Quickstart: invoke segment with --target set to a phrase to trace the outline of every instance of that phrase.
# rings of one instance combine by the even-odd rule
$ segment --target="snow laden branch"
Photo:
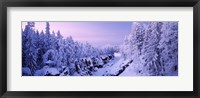
[[[48,76],[61,75],[65,76],[67,75],[71,76],[78,75],[92,75],[92,72],[96,70],[98,68],[102,68],[104,64],[108,63],[113,57],[114,55],[115,49],[112,47],[108,47],[108,46],[101,49],[96,48],[91,45],[88,43],[82,43],[72,40],[74,39],[70,36],[64,39],[59,30],[55,35],[55,31],[50,32],[50,25],[47,21],[45,32],[41,31],[42,32],[36,31],[34,29],[34,22],[28,22],[25,28],[22,32],[22,64],[23,69],[22,74],[25,75],[44,76],[44,75]]]
[[[61,35],[60,31],[55,32],[50,30],[50,25],[47,21],[45,30],[40,32],[36,29],[35,31],[34,22],[28,22],[24,30],[22,30],[22,75],[25,76],[167,76],[178,75],[178,22],[132,22],[132,28],[130,34],[125,36],[123,43],[119,46],[105,46],[102,48],[93,47],[90,43],[82,43],[74,40],[72,36],[65,38]]]
[[[131,71],[136,71],[136,74],[140,75],[149,76],[159,76],[178,75],[178,23],[176,22],[134,22],[133,24],[132,31],[125,39],[123,44],[121,47],[121,51],[125,59],[129,59],[133,60],[131,67],[133,67]]]

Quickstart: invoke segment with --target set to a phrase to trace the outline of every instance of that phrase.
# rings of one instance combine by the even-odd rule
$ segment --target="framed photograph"
[[[87,97],[99,97],[150,98],[148,97],[157,98],[163,97],[166,98],[199,98],[199,64],[198,60],[199,56],[199,41],[200,5],[199,0],[170,0],[166,1],[152,0],[92,0],[36,0],[32,1],[22,0],[5,0],[0,2],[1,10],[0,29],[3,33],[0,33],[1,40],[0,49],[1,58],[0,59],[0,87],[1,89],[0,96],[4,98],[21,98],[44,97],[62,98],[67,97],[74,97],[78,98]]]

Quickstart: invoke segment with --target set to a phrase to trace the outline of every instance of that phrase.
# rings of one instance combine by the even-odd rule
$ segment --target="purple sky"
[[[54,31],[56,33],[59,29],[60,31],[60,32],[64,37],[65,38],[69,36],[72,36],[74,40],[81,42],[88,42],[94,46],[99,47],[99,46],[108,45],[118,45],[122,44],[124,37],[130,33],[131,32],[131,28],[132,22],[49,22],[50,26],[50,31]],[[42,30],[45,31],[46,23],[47,22],[35,22],[35,30],[38,30],[40,33]],[[22,22],[22,28],[24,29],[27,22]]]

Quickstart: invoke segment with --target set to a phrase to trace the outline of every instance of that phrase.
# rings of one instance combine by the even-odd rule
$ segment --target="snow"
[[[121,54],[119,53],[114,53],[114,57],[121,57]]]
[[[24,67],[23,69],[22,67],[22,75],[29,76],[33,75],[31,74],[31,70],[27,67]]]
[[[47,69],[46,70],[46,74],[49,74],[53,76],[55,75],[59,75],[59,71],[55,68],[49,68]]]
[[[60,76],[64,76],[68,74],[69,73],[69,69],[67,67],[60,75]]]
[[[121,55],[120,53],[114,53],[114,59],[110,61],[110,62],[103,66],[105,66],[105,67],[101,69],[98,69],[95,73],[94,71],[93,75],[101,76],[114,75],[115,75],[119,73],[119,70],[123,69],[124,66],[130,62],[130,60],[124,60],[124,59]]]
[[[48,66],[45,66],[41,69],[36,71],[34,75],[36,76],[40,76],[51,75],[51,76],[58,75],[60,74],[57,68],[52,68]]]
[[[48,64],[55,64],[55,62],[51,60],[49,60],[45,63]]]
[[[34,75],[35,76],[44,76],[46,74],[46,70],[50,67],[46,66],[45,66],[41,69],[36,71]]]
[[[122,76],[139,76],[141,74],[138,74],[138,69],[136,68],[136,64],[132,63],[131,63],[129,67],[127,67],[125,71],[121,74],[119,75]]]
[[[65,37],[64,39],[59,30],[56,34],[50,31],[50,25],[47,21],[45,30],[40,32],[34,29],[34,22],[28,22],[24,30],[22,30],[22,75],[25,76],[33,75],[36,76],[75,76],[177,76],[178,74],[178,22],[132,22],[132,28],[129,34],[125,36],[124,40],[122,44],[117,46],[111,45],[106,45],[102,47],[95,47],[90,44],[90,42],[82,43],[74,40],[72,36]]]

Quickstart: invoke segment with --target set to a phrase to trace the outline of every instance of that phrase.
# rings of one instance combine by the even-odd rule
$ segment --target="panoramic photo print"
[[[141,22],[121,21],[90,21],[86,22],[82,21],[78,22],[76,21],[72,22],[62,21],[45,21],[41,22],[35,21],[23,21],[21,26],[22,32],[22,76],[178,76],[178,22],[166,21],[145,21]]]

